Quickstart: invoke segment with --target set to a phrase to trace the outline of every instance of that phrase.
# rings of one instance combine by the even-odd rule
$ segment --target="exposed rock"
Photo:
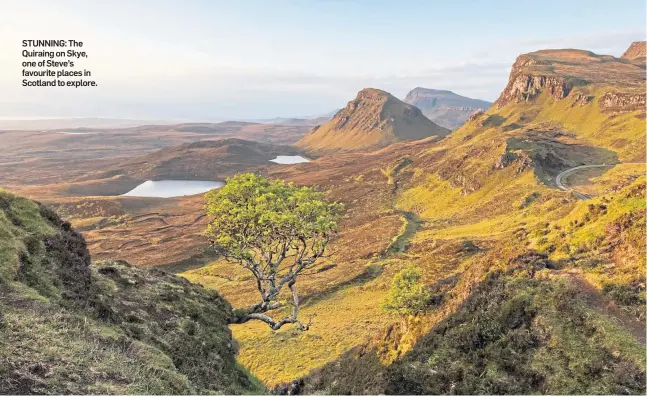
[[[511,102],[531,101],[544,90],[556,99],[562,99],[569,95],[572,88],[572,84],[564,79],[559,77],[549,76],[539,76],[521,73],[517,75],[511,75],[510,82],[496,103],[498,109]]]
[[[606,92],[600,99],[600,108],[604,111],[610,111],[619,112],[639,110],[645,110],[646,102],[646,94],[630,94],[624,93]]]
[[[642,58],[646,57],[647,53],[647,46],[645,41],[638,41],[632,43],[622,56],[621,58],[630,59]]]
[[[484,111],[482,110],[477,110],[469,116],[467,122],[470,123],[476,121],[484,115]]]
[[[495,169],[501,169],[505,168],[511,164],[516,158],[517,160],[517,156],[514,152],[506,151],[505,153],[498,158],[494,166]]]
[[[516,171],[516,175],[521,173],[532,165],[532,160],[527,154],[523,152],[517,153],[510,151],[505,151],[497,160],[494,165],[492,169],[498,170],[506,168],[514,164],[518,164]]]
[[[572,106],[577,106],[575,105],[584,106],[591,102],[591,101],[594,97],[589,95],[581,94],[583,93],[578,93],[573,95],[573,102]]]
[[[500,96],[495,103],[496,107],[500,108],[511,102],[531,101],[543,91],[547,90],[551,96],[557,99],[562,99],[568,95],[572,88],[572,83],[559,76],[544,75],[536,74],[538,72],[530,66],[536,66],[551,65],[550,61],[543,59],[537,59],[529,54],[525,54],[518,57],[512,67],[508,84]]]

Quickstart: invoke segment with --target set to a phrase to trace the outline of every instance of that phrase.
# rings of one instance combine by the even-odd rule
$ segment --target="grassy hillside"
[[[83,238],[51,210],[33,201],[0,191],[0,350],[0,388],[3,393],[27,394],[36,393],[109,393],[182,394],[215,392],[244,393],[262,389],[235,361],[236,348],[225,322],[231,311],[231,306],[216,293],[191,284],[184,279],[158,271],[136,269],[123,262],[105,262],[92,264]]]
[[[645,207],[645,176],[628,183],[624,181],[592,201],[573,201],[565,216],[545,217],[553,221],[528,222],[515,229],[490,223],[490,231],[471,225],[460,227],[462,233],[447,231],[439,238],[440,230],[417,235],[406,257],[427,274],[425,282],[431,293],[437,296],[426,314],[405,317],[365,344],[350,350],[335,361],[315,370],[287,386],[301,393],[352,394],[371,393],[406,394],[537,393],[640,394],[645,392]],[[458,273],[430,274],[429,260],[438,259],[449,240],[463,241],[460,261]],[[523,206],[532,206],[543,199],[539,196],[519,203]],[[395,348],[403,349],[403,353],[393,354]]]

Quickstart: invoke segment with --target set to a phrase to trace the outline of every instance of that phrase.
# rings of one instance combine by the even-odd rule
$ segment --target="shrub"
[[[606,293],[614,300],[619,304],[628,306],[632,305],[645,304],[645,298],[641,294],[640,287],[633,287],[630,285],[622,285],[616,284],[608,283],[604,285],[603,290]]]
[[[426,311],[430,305],[432,297],[421,281],[421,272],[417,267],[410,266],[397,273],[392,282],[391,289],[383,308],[388,311],[394,311],[403,314],[417,314]]]

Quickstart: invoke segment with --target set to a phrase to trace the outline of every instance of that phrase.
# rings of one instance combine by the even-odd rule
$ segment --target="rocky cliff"
[[[647,46],[645,41],[639,41],[637,42],[633,42],[625,52],[622,56],[622,58],[629,59],[645,58],[647,54]]]
[[[444,136],[450,133],[449,130],[438,125],[426,118],[418,108],[403,102],[386,92],[376,89],[368,88],[360,91],[355,99],[351,101],[328,122],[316,128],[294,145],[310,151],[323,153],[341,151],[372,150],[382,148],[397,142],[418,140],[433,136]]]
[[[418,87],[409,92],[405,98],[404,102],[420,108],[425,116],[439,125],[452,130],[457,129],[464,124],[471,115],[479,111],[485,111],[490,107],[492,103],[482,100],[469,98],[464,96],[458,95],[450,91],[442,90],[430,89]]]
[[[507,85],[495,103],[496,108],[501,108],[511,103],[528,102],[534,101],[543,91],[556,100],[572,97],[573,104],[584,106],[594,100],[598,100],[603,111],[631,111],[644,107],[645,96],[643,88],[645,79],[644,65],[636,60],[644,59],[644,43],[634,43],[623,57],[632,59],[631,61],[581,50],[543,50],[519,56],[512,67]]]
[[[498,109],[512,102],[531,101],[540,93],[545,90],[552,96],[557,99],[562,99],[568,95],[572,88],[573,84],[562,77],[556,76],[537,75],[533,74],[530,68],[536,65],[550,65],[548,61],[539,60],[530,55],[520,55],[513,65],[511,71],[508,84],[500,96],[495,103]]]
[[[623,93],[607,92],[600,97],[600,107],[602,111],[622,112],[626,111],[645,110],[646,102],[646,94],[631,94]]]

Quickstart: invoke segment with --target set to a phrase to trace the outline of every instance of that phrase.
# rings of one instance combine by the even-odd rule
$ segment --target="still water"
[[[274,162],[280,164],[293,164],[309,162],[309,160],[303,157],[299,156],[276,156],[278,157],[269,161]]]
[[[222,187],[225,183],[217,181],[202,181],[180,180],[169,180],[151,181],[149,180],[139,185],[132,190],[122,195],[125,196],[150,197],[158,197],[165,198],[192,195],[206,192],[210,190]]]

